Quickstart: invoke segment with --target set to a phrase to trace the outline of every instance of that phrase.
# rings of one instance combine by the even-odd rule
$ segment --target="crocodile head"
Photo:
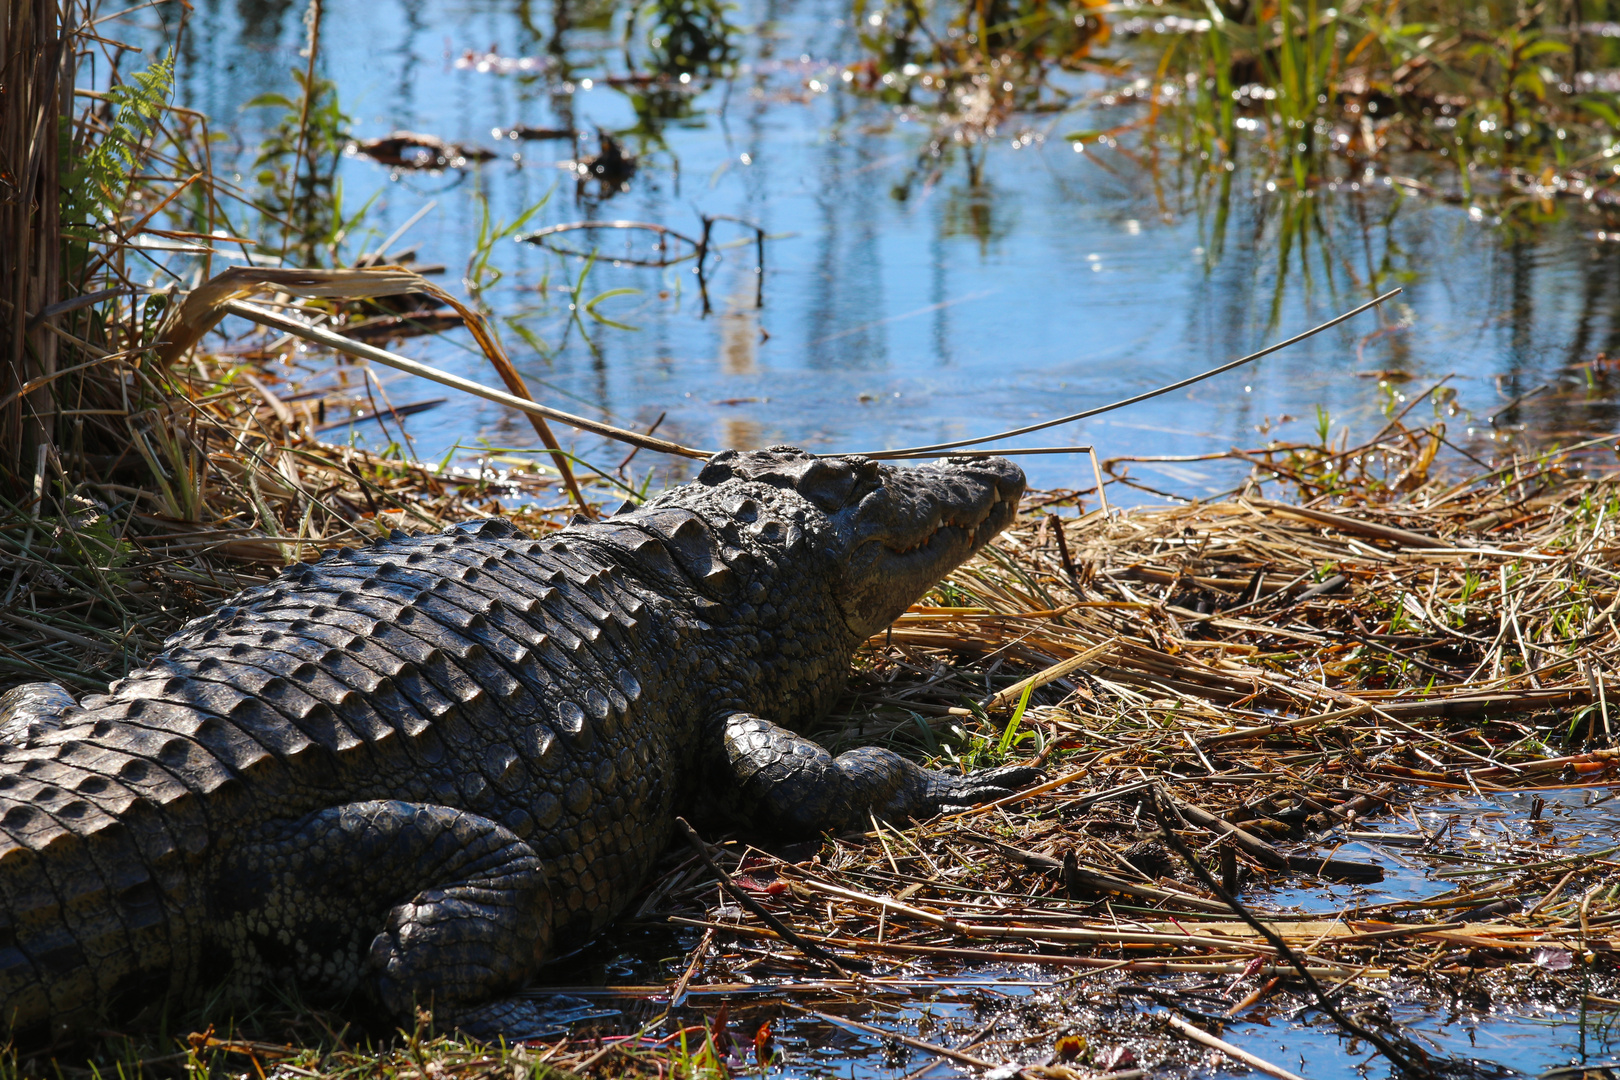
[[[809,558],[830,588],[845,624],[858,641],[882,630],[934,585],[1013,521],[1026,480],[1020,468],[1003,458],[953,457],[915,468],[899,468],[858,456],[819,457],[793,447],[779,446],[760,451],[725,451],[710,459],[698,477],[698,488],[747,487],[758,493],[764,484],[777,495],[778,506],[811,543],[800,558]],[[793,528],[789,528],[779,543],[797,546]]]

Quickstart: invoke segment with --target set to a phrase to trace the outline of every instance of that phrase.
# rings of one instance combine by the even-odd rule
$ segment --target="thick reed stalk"
[[[45,307],[60,300],[61,272],[58,205],[61,120],[71,107],[71,35],[77,9],[54,0],[0,0],[0,306],[0,398],[56,372],[56,340],[35,317]],[[14,495],[31,490],[41,447],[49,446],[54,436],[53,395],[45,388],[18,397],[0,411],[0,485]]]

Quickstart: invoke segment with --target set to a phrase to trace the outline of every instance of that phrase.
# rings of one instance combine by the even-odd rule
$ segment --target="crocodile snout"
[[[1025,483],[1023,471],[1009,460],[994,457],[958,456],[915,468],[881,467],[882,484],[863,499],[858,509],[841,594],[847,620],[858,635],[878,632],[1014,520]]]

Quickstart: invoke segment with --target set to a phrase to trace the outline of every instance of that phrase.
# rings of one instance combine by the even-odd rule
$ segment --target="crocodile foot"
[[[923,768],[886,749],[865,746],[835,757],[815,742],[754,715],[740,712],[723,717],[726,774],[712,788],[734,792],[744,819],[785,835],[806,835],[865,825],[871,815],[898,822],[950,812],[1009,795],[1041,777],[1040,770],[1019,764],[962,775]]]
[[[997,768],[976,770],[964,775],[929,770],[927,801],[940,813],[953,813],[973,806],[1007,797],[1040,781],[1044,777],[1041,769],[1024,765],[1009,765]]]

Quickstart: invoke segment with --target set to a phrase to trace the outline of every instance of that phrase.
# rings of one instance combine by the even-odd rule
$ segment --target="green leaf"
[[[1027,708],[1034,685],[1032,680],[1024,689],[1012,716],[1003,732],[998,744],[997,753],[999,758],[1004,758],[1014,741],[1014,736]]]
[[[1567,44],[1546,40],[1542,40],[1529,45],[1522,49],[1519,53],[1521,60],[1526,60],[1550,53],[1566,53],[1570,50]]]
[[[634,288],[614,288],[599,294],[584,305],[584,310],[597,322],[616,328],[631,331],[639,330],[639,328],[609,319],[596,310],[597,305],[606,300],[616,296],[640,294],[642,290]]]
[[[174,54],[172,49],[146,70],[133,73],[129,82],[110,88],[108,98],[118,106],[110,131],[75,160],[64,162],[63,179],[64,196],[63,213],[68,220],[79,220],[91,215],[94,207],[104,211],[98,217],[110,216],[120,208],[130,175],[137,170],[145,156],[144,143],[154,132],[154,119],[166,108],[174,86]]]
[[[551,351],[541,337],[525,324],[515,318],[508,317],[505,321],[510,330],[534,351],[549,360],[551,356]]]
[[[1515,79],[1513,85],[1528,90],[1539,100],[1545,98],[1546,86],[1537,72],[1527,70],[1519,74]]]
[[[273,92],[269,92],[257,96],[245,103],[242,107],[243,109],[263,107],[278,107],[286,109],[294,108],[295,104],[290,98],[283,94]]]
[[[1596,96],[1586,96],[1576,100],[1575,104],[1581,109],[1597,117],[1607,123],[1612,127],[1620,128],[1620,114],[1609,100]]]

